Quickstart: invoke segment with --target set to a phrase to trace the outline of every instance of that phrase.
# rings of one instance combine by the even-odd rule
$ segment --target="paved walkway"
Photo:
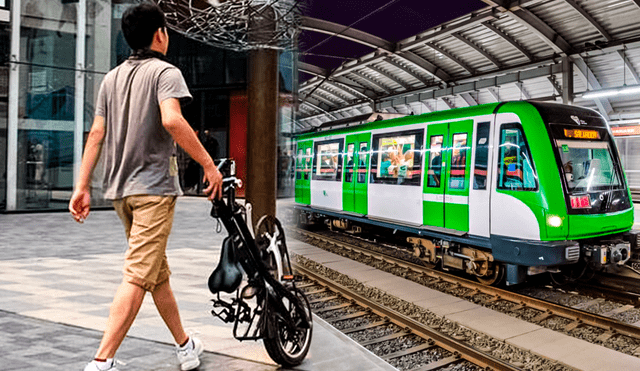
[[[86,362],[92,358],[101,338],[112,298],[120,282],[123,254],[127,247],[122,226],[114,211],[93,211],[84,225],[76,224],[68,213],[0,214],[0,370],[40,371],[45,370],[82,370]],[[207,278],[218,262],[220,245],[226,233],[216,234],[216,221],[209,217],[210,204],[202,198],[182,197],[177,204],[173,231],[169,241],[167,254],[173,274],[172,283],[186,330],[202,338],[206,350],[200,370],[275,370],[279,368],[269,358],[260,342],[239,342],[232,337],[231,327],[210,315],[212,297],[206,286]],[[179,370],[171,336],[154,307],[151,296],[147,295],[137,318],[117,355],[117,359],[124,362],[117,367],[122,371],[135,370]],[[383,370],[391,368],[317,319],[310,354],[298,370]]]

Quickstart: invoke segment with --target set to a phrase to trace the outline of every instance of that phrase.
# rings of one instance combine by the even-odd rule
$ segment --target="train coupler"
[[[628,261],[631,256],[631,249],[629,243],[616,243],[618,244],[602,245],[587,245],[583,246],[583,251],[588,263],[596,268],[600,268],[609,265],[615,265],[622,266]]]

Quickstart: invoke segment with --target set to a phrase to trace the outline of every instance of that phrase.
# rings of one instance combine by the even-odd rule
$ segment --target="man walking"
[[[124,225],[129,247],[125,255],[122,282],[115,295],[103,337],[94,360],[85,367],[85,371],[116,371],[114,356],[138,313],[146,292],[151,292],[155,305],[176,342],[178,359],[182,370],[191,370],[199,366],[203,345],[198,339],[188,336],[183,329],[177,305],[169,281],[170,272],[165,253],[167,240],[171,229],[176,197],[182,194],[179,184],[175,142],[204,168],[204,181],[209,183],[205,191],[211,199],[222,196],[222,176],[210,157],[181,113],[181,103],[192,99],[180,70],[163,60],[169,43],[164,14],[156,4],[142,3],[126,10],[122,19],[122,32],[133,52],[132,56],[105,76],[98,95],[94,122],[88,137],[76,186],[68,207],[75,220],[81,223],[88,216],[90,209],[90,184],[92,172],[100,156],[104,156],[105,178],[105,198],[113,200],[114,207]]]

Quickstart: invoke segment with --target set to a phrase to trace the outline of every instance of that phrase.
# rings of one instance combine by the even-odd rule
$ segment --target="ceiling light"
[[[632,94],[636,93],[640,93],[640,85],[635,85],[631,86],[625,86],[617,88],[604,89],[586,92],[582,94],[582,98],[587,99],[594,99],[615,96]]]

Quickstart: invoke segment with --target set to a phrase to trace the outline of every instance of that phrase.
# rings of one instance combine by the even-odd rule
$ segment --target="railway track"
[[[616,315],[623,310],[639,306],[638,302],[625,304],[606,312],[609,316],[583,310],[590,305],[598,305],[596,301],[570,306],[556,303],[532,296],[485,285],[464,278],[428,268],[382,252],[378,252],[333,238],[293,227],[291,231],[300,235],[333,252],[351,257],[378,268],[404,277],[429,287],[461,297],[487,307],[515,316],[533,323],[605,346],[635,356],[640,357],[640,322],[635,324],[626,323],[616,319]],[[627,296],[628,301],[634,298]]]
[[[403,357],[422,352],[429,352],[432,356],[432,362],[418,365],[415,370],[473,369],[482,370],[520,370],[520,368],[490,356],[475,348],[442,334],[410,317],[396,311],[355,292],[348,288],[298,264],[295,268],[297,272],[313,282],[300,286],[310,298],[311,305],[339,300],[339,302],[313,310],[317,315],[348,308],[343,314],[334,315],[327,321],[334,324],[338,322],[356,319],[368,316],[367,323],[343,330],[344,334],[351,334],[367,331],[371,333],[376,333],[375,328],[393,329],[389,331],[378,331],[380,336],[367,336],[364,341],[360,341],[361,345],[375,350],[377,345],[404,337],[415,337],[410,341],[412,345],[395,351],[386,350],[385,354],[380,355],[383,360],[389,362],[393,359]],[[479,368],[473,368],[460,364],[465,361]],[[313,297],[320,293],[324,294],[318,298]],[[452,367],[459,364],[457,368]]]

